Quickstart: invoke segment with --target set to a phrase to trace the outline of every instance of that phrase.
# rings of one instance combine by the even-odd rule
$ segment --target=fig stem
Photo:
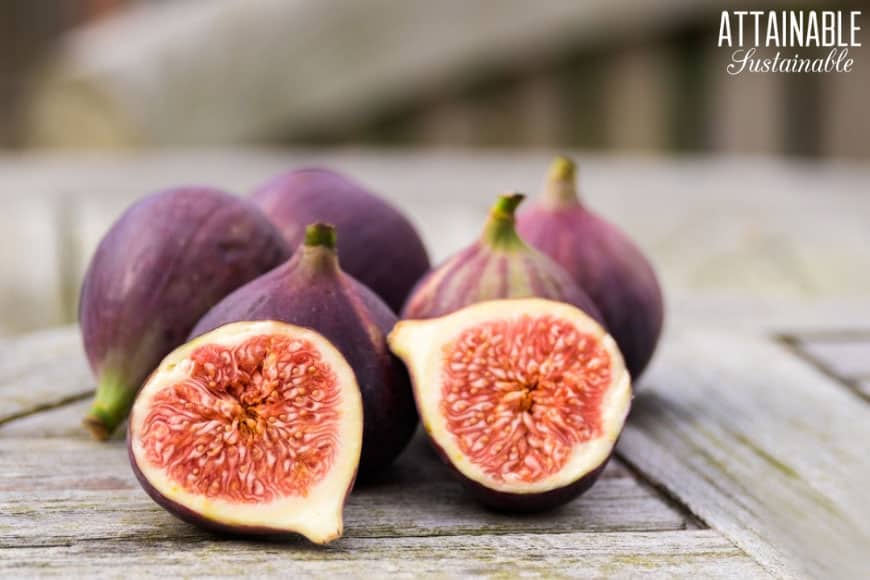
[[[576,186],[576,164],[570,159],[560,155],[550,165],[542,196],[544,203],[551,207],[560,207],[580,205],[580,200]]]
[[[339,268],[338,259],[336,252],[336,244],[337,236],[335,226],[319,222],[311,224],[306,227],[304,241],[298,253],[298,263],[312,275],[338,272]]]
[[[493,247],[503,249],[517,249],[526,247],[524,243],[517,233],[515,227],[515,213],[517,208],[526,196],[520,193],[508,193],[500,196],[492,207],[483,231],[482,239]]]
[[[109,438],[121,422],[127,417],[135,399],[136,390],[130,388],[112,374],[103,374],[98,385],[93,403],[83,421],[84,426],[89,430],[96,440],[105,440]]]
[[[305,232],[304,245],[308,247],[323,247],[334,250],[336,246],[336,241],[337,237],[335,227],[329,224],[317,222],[307,226]]]

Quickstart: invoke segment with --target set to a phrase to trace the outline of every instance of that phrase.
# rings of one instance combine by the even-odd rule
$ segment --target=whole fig
[[[468,247],[454,255],[428,273],[417,285],[406,303],[402,319],[423,319],[443,316],[473,303],[496,299],[536,297],[571,303],[599,321],[600,316],[594,304],[560,266],[546,256],[527,245],[516,232],[514,217],[516,209],[525,197],[521,193],[501,195],[493,206],[479,239]]]
[[[391,354],[385,338],[396,322],[396,316],[374,292],[341,270],[336,252],[336,231],[331,225],[313,224],[307,228],[304,241],[289,261],[233,292],[211,309],[196,325],[191,336],[195,337],[228,323],[239,321],[274,320],[313,329],[327,338],[345,357],[353,369],[362,394],[364,409],[364,429],[360,471],[360,478],[376,474],[396,458],[410,439],[418,423],[409,378],[402,364]]]
[[[252,200],[262,209],[278,228],[291,248],[297,247],[303,241],[306,226],[317,221],[333,224],[340,234],[338,241],[343,270],[370,288],[383,299],[394,312],[399,311],[414,284],[429,268],[429,260],[423,243],[410,221],[398,210],[357,183],[338,173],[324,169],[311,168],[287,172],[269,181],[252,194]]]
[[[262,213],[251,203],[215,189],[204,187],[182,187],[153,194],[142,199],[129,208],[102,239],[91,261],[82,286],[79,305],[79,320],[85,350],[98,383],[95,399],[85,419],[85,424],[97,438],[106,439],[127,416],[136,393],[145,379],[165,355],[184,342],[195,323],[207,310],[232,290],[279,264],[288,257],[289,251],[281,236]]]
[[[605,325],[620,347],[631,375],[635,380],[640,376],[652,358],[662,329],[664,310],[662,293],[653,268],[638,247],[619,229],[586,208],[577,194],[574,163],[567,158],[558,158],[552,164],[540,202],[518,216],[518,231],[528,242],[560,264],[592,299],[603,316]]]

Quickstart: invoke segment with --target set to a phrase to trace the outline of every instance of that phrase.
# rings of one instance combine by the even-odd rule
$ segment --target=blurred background
[[[725,74],[732,50],[716,46],[722,9],[796,9],[794,3],[774,1],[637,0],[487,0],[3,0],[0,4],[0,227],[0,337],[75,322],[78,289],[90,255],[109,226],[133,200],[149,192],[182,183],[207,183],[242,195],[277,172],[307,164],[327,165],[352,175],[405,210],[419,228],[435,261],[468,243],[494,193],[509,189],[536,192],[552,154],[567,152],[581,160],[581,187],[590,205],[628,231],[656,263],[670,298],[740,294],[759,301],[870,295],[867,241],[870,141],[870,56],[866,47],[849,49],[855,68],[848,74]],[[806,1],[800,9],[861,10],[865,2]],[[800,49],[801,57],[823,56],[828,51]],[[866,41],[865,13],[859,38]]]
[[[771,1],[662,0],[654,3],[625,0],[470,1],[384,0],[5,0],[0,7],[0,146],[7,148],[58,147],[73,148],[251,144],[429,146],[565,147],[612,151],[767,153],[810,157],[867,159],[870,155],[870,116],[864,112],[870,97],[870,68],[858,48],[850,50],[857,63],[852,74],[745,74],[734,79],[723,73],[731,51],[716,47],[720,10],[794,8],[794,3]],[[799,8],[860,9],[864,2],[801,2]],[[800,56],[818,56],[805,48]]]

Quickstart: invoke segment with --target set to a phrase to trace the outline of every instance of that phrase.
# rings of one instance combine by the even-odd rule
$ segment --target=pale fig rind
[[[421,421],[431,441],[445,462],[453,468],[474,497],[489,507],[512,511],[538,511],[554,508],[580,495],[594,483],[611,456],[631,406],[631,381],[616,343],[597,322],[577,308],[564,303],[535,298],[483,301],[436,319],[401,321],[388,337],[391,348],[408,365]],[[474,370],[468,382],[458,386],[460,390],[471,389],[472,399],[448,398],[452,393],[448,367],[457,363],[450,357],[469,330],[488,329],[493,323],[516,329],[517,321],[551,320],[577,333],[552,335],[557,349],[565,346],[555,338],[575,335],[593,347],[588,358],[579,362],[584,370],[580,372],[556,350],[517,348],[513,345],[536,344],[539,337],[493,334],[475,346],[460,365]],[[571,423],[581,435],[548,468],[532,478],[523,478],[515,466],[508,470],[503,443],[492,443],[503,439],[507,425],[513,425],[510,436],[518,434],[525,442],[512,444],[537,449],[529,465],[546,463],[555,453],[549,442],[532,444],[533,430],[516,431],[528,420],[540,427],[554,413],[561,416],[585,405],[594,418],[587,428],[584,417]],[[570,399],[573,385],[582,384],[589,389],[599,389],[597,397],[571,403],[580,407],[565,408],[564,401]],[[506,367],[499,367],[490,345],[505,349],[502,355]],[[448,413],[456,410],[467,414],[460,423],[452,423]],[[473,452],[491,453],[487,447],[492,445],[492,455],[475,458]],[[553,393],[562,393],[562,403],[555,402]],[[521,468],[530,453],[516,460]],[[531,353],[523,367],[523,351]],[[478,438],[463,442],[474,431]],[[524,407],[515,404],[526,399],[530,402]],[[493,466],[486,459],[497,457]],[[469,408],[468,400],[478,401]]]
[[[353,486],[361,449],[363,416],[362,402],[352,369],[342,355],[323,337],[312,330],[274,321],[259,321],[230,324],[206,334],[177,348],[165,358],[143,386],[131,411],[128,429],[128,453],[134,473],[148,495],[173,515],[196,526],[212,531],[246,535],[271,535],[300,534],[317,544],[327,543],[341,536],[343,531],[342,507]],[[145,442],[149,428],[148,422],[160,394],[192,377],[195,364],[191,359],[200,347],[214,345],[229,347],[241,344],[246,340],[263,336],[284,337],[313,346],[333,373],[340,392],[334,457],[326,473],[303,493],[282,495],[263,502],[239,502],[220,494],[209,496],[191,490],[167,473],[167,468],[150,461]],[[240,474],[252,468],[236,455],[240,465],[232,474]],[[207,455],[203,467],[210,461],[228,461],[222,453],[214,457]],[[248,450],[247,461],[269,461]],[[206,429],[214,414],[197,423],[197,428]],[[225,436],[225,429],[219,428],[217,437]],[[237,426],[227,423],[226,432]],[[165,440],[166,446],[173,444],[173,440]],[[264,444],[275,443],[267,437]]]
[[[424,244],[411,222],[401,211],[360,184],[337,172],[318,168],[306,168],[281,174],[256,189],[251,198],[275,224],[291,248],[295,248],[303,241],[307,225],[320,221],[333,225],[339,233],[338,250],[341,257],[343,270],[375,292],[395,312],[399,312],[413,286],[429,268],[430,264]]]
[[[597,320],[601,320],[597,309],[592,301],[561,267],[548,257],[527,245],[515,231],[514,212],[525,196],[521,194],[508,194],[499,197],[492,209],[479,240],[449,258],[432,270],[418,283],[408,300],[402,313],[403,319],[422,319],[442,316],[474,303],[487,300],[536,297],[569,303],[579,308]]]
[[[652,265],[626,234],[587,208],[577,195],[574,163],[565,158],[558,158],[553,164],[540,200],[518,215],[517,230],[530,244],[559,263],[594,302],[606,326],[620,346],[632,376],[637,380],[648,365],[655,351],[663,327],[664,309],[662,291]]]
[[[306,238],[289,261],[236,290],[211,309],[199,322],[191,333],[192,338],[227,323],[242,320],[277,320],[314,329],[328,339],[345,357],[353,368],[362,393],[365,412],[365,424],[360,472],[360,480],[378,474],[394,460],[409,442],[417,426],[417,416],[409,379],[403,364],[391,354],[385,338],[397,321],[396,316],[376,294],[342,270],[335,250],[336,242],[341,239],[341,232],[326,224],[311,224],[306,231]]]
[[[167,353],[184,342],[194,324],[212,306],[231,291],[286,260],[290,252],[280,235],[264,215],[248,201],[209,187],[180,187],[148,195],[126,210],[101,241],[91,261],[83,282],[79,304],[79,320],[84,348],[98,383],[97,394],[85,422],[97,439],[107,438],[126,417],[135,394],[147,376]]]

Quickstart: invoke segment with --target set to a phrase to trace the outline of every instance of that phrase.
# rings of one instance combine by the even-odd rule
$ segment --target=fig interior
[[[310,330],[270,321],[230,324],[202,336],[168,356],[143,388],[131,414],[130,445],[135,467],[162,503],[170,502],[218,524],[296,531],[317,538],[322,514],[330,513],[339,520],[323,524],[340,530],[340,510],[356,471],[361,447],[362,419],[361,397],[352,370],[340,354],[321,336]]]
[[[556,489],[597,468],[607,459],[620,432],[631,401],[630,380],[615,342],[598,324],[579,309],[542,298],[481,302],[439,319],[401,322],[390,338],[394,349],[411,366],[418,405],[427,431],[451,463],[463,474],[486,487],[509,493],[526,493]]]

